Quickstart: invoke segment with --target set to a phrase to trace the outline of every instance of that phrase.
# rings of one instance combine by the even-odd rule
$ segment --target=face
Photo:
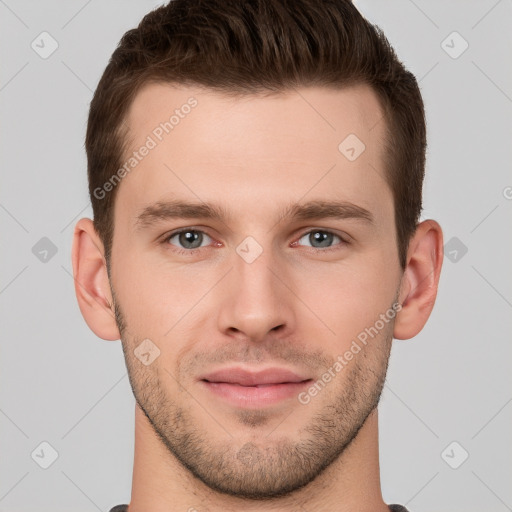
[[[342,454],[379,400],[384,381],[393,331],[393,305],[397,299],[401,275],[397,249],[392,193],[384,180],[383,157],[384,122],[378,100],[370,88],[359,86],[336,91],[323,88],[304,88],[279,95],[235,98],[198,88],[151,84],[138,94],[129,112],[130,150],[126,160],[138,150],[137,162],[117,186],[110,282],[128,371],[135,398],[169,453],[211,489],[235,496],[257,499],[286,495],[312,481]],[[295,377],[272,374],[256,374],[265,369],[291,370]],[[354,137],[338,147],[352,133],[365,145],[364,152]],[[244,380],[256,375],[259,387]]]

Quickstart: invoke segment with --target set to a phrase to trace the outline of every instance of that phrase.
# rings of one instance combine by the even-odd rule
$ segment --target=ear
[[[104,252],[103,244],[94,227],[92,220],[87,218],[82,218],[77,222],[74,232],[72,252],[72,261],[75,287],[75,291],[80,310],[89,328],[99,337],[106,340],[120,340],[120,334],[116,323]]]
[[[396,317],[393,336],[397,339],[408,339],[413,337],[421,331],[429,317],[435,302],[443,259],[443,234],[440,226],[435,220],[425,220],[419,224],[414,235],[411,239],[408,250],[406,267],[403,274],[400,287],[399,300],[402,307]]]

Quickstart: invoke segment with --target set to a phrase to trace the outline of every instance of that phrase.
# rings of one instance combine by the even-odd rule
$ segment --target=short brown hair
[[[407,249],[421,214],[426,145],[426,126],[423,102],[416,79],[401,63],[380,28],[369,23],[349,0],[173,0],[146,15],[137,27],[125,33],[113,54],[99,82],[90,106],[85,146],[88,160],[89,191],[93,210],[95,228],[104,244],[106,261],[109,267],[114,228],[113,209],[117,186],[100,200],[94,192],[111,178],[121,166],[127,143],[126,114],[138,91],[149,82],[179,83],[185,85],[199,85],[230,94],[278,93],[300,86],[323,86],[341,88],[349,85],[368,84],[376,92],[383,110],[386,128],[384,172],[393,195],[400,267],[405,268]]]

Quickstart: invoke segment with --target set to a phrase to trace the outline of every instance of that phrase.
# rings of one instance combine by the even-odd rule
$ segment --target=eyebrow
[[[177,219],[208,219],[228,223],[234,216],[219,204],[190,202],[175,200],[173,201],[162,201],[146,206],[136,218],[135,223],[135,230],[141,230],[161,221]],[[349,202],[343,201],[314,200],[306,203],[292,203],[285,206],[278,215],[276,224],[286,219],[298,221],[329,218],[338,219],[353,219],[363,221],[371,225],[375,222],[373,214],[369,210]]]

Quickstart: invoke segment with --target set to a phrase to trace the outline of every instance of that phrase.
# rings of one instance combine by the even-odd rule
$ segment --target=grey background
[[[87,194],[86,164],[83,146],[88,105],[101,74],[120,37],[158,3],[154,1],[46,1],[0,0],[1,67],[0,71],[1,159],[0,223],[2,231],[1,306],[0,511],[107,511],[112,505],[129,502],[133,459],[133,398],[126,373],[120,342],[101,341],[87,328],[76,303],[71,272],[71,243],[74,224],[80,217],[92,215]],[[424,216],[440,221],[448,244],[437,302],[426,328],[413,340],[395,341],[380,410],[381,476],[384,499],[389,503],[405,503],[411,511],[512,511],[512,446],[510,435],[512,390],[510,373],[512,287],[511,198],[512,94],[512,0],[493,1],[359,0],[357,4],[363,14],[385,32],[402,60],[419,79],[426,106],[429,142]],[[45,30],[58,42],[58,49],[44,60],[30,45]],[[51,459],[51,449],[39,446],[45,440],[59,455],[46,470],[39,465]],[[457,31],[470,46],[455,59],[444,50],[459,54],[464,42],[451,32]],[[456,469],[463,459],[464,449],[470,456]]]

